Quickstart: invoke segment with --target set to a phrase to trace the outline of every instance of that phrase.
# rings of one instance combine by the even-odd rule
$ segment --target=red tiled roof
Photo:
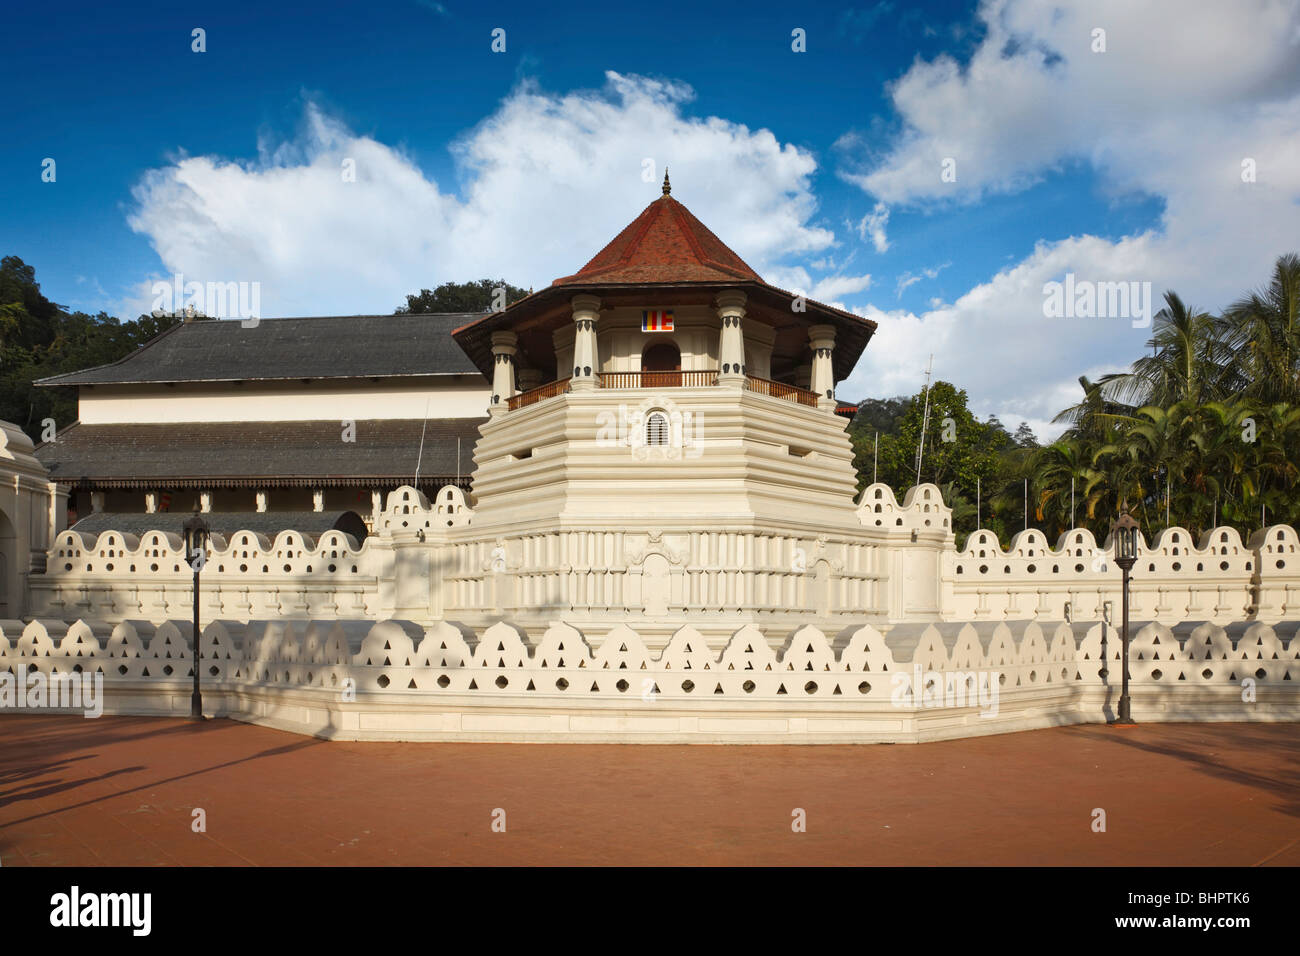
[[[595,283],[624,284],[668,282],[707,282],[745,280],[762,281],[758,274],[706,227],[684,206],[669,195],[664,195],[649,206],[576,274],[554,280],[553,285],[575,285]]]

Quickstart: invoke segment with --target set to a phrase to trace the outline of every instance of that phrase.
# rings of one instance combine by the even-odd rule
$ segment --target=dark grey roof
[[[247,329],[238,320],[200,320],[178,324],[116,363],[40,379],[35,384],[45,386],[148,383],[475,374],[480,372],[451,337],[451,331],[482,317],[480,313],[460,314],[418,314],[266,319]]]
[[[298,531],[316,537],[330,530],[338,530],[350,535],[359,543],[367,537],[367,529],[361,517],[352,511],[313,512],[308,511],[282,512],[216,512],[203,515],[211,531],[227,537],[239,531],[248,531],[272,537],[284,530]],[[79,520],[70,530],[96,535],[112,531],[138,536],[154,530],[183,535],[183,525],[193,514],[181,511],[150,514],[98,512]]]
[[[262,486],[328,486],[352,484],[412,482],[419,458],[421,485],[434,480],[453,481],[458,474],[467,479],[473,468],[473,452],[482,418],[414,420],[362,420],[355,422],[355,441],[343,441],[343,425],[333,421],[135,424],[74,424],[34,451],[56,481],[121,488],[152,488]]]

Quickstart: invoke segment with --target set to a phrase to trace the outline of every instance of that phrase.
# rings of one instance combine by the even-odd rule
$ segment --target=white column
[[[62,488],[55,482],[49,482],[47,486],[49,493],[49,504],[48,511],[49,533],[46,542],[53,542],[55,536],[67,527],[66,514],[68,495],[66,488]]]
[[[588,295],[579,295],[572,298],[573,319],[575,323],[575,340],[572,364],[573,369],[570,387],[576,391],[597,388],[599,367],[596,332],[600,303],[598,298]]]
[[[515,356],[517,352],[517,335],[509,330],[492,332],[491,339],[494,365],[493,374],[493,388],[490,411],[494,414],[506,410],[507,400],[515,394]]]
[[[98,513],[105,511],[105,496],[103,492],[92,492],[90,496],[92,512]]]
[[[719,348],[719,384],[743,385],[745,381],[745,366],[744,338],[742,323],[745,313],[746,295],[739,290],[728,290],[718,294],[716,299],[717,313],[721,320],[721,328]]]
[[[159,497],[157,492],[147,492],[145,496],[145,512],[148,514],[154,514],[158,512],[158,501]]]
[[[269,497],[267,490],[256,491],[255,500],[255,508],[257,513],[267,513]]]
[[[818,407],[834,409],[834,390],[833,353],[835,338],[835,328],[830,325],[814,325],[809,328],[809,336],[813,354],[810,382],[810,389],[818,395]]]
[[[200,513],[211,513],[212,509],[212,493],[207,491],[202,491],[199,496]]]
[[[318,489],[313,491],[313,511],[318,513],[324,511],[324,501],[325,495],[323,490]]]

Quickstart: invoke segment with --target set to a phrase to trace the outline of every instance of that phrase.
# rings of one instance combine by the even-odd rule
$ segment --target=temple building
[[[712,425],[730,428],[733,442],[759,441],[736,459],[737,467],[754,468],[770,447],[806,461],[808,488],[818,483],[812,436],[833,426],[824,415],[811,416],[817,427],[801,438],[803,411],[789,409],[788,433],[757,438],[753,424],[726,426],[718,395],[740,391],[851,417],[855,406],[834,403],[834,383],[848,375],[875,328],[873,322],[772,287],[671,195],[666,176],[662,195],[579,271],[498,313],[354,316],[233,321],[185,321],[116,363],[39,380],[37,386],[78,389],[78,420],[36,449],[36,456],[69,494],[68,517],[204,512],[220,516],[262,515],[259,527],[303,527],[304,516],[354,512],[371,528],[387,494],[403,484],[431,492],[449,483],[470,490],[475,447],[489,414],[523,409],[556,394],[601,390],[601,408],[612,413],[654,391],[676,394],[702,437]],[[513,446],[483,477],[485,492],[515,488],[546,469],[539,463],[522,464]],[[842,485],[853,477],[842,461],[824,477]]]
[[[38,386],[77,388],[79,420],[37,448],[36,456],[70,494],[70,514],[191,512],[197,503],[206,512],[296,513],[350,510],[370,520],[385,494],[403,483],[432,489],[450,483],[467,487],[478,426],[485,420],[488,392],[483,376],[451,339],[451,331],[479,316],[469,315],[387,315],[233,321],[188,321],[173,327],[117,363],[40,380]]]
[[[37,450],[17,426],[0,421],[0,672],[103,675],[107,713],[211,713],[322,737],[347,739],[751,743],[918,741],[1103,720],[1116,713],[1120,652],[1115,615],[1132,616],[1132,709],[1138,720],[1300,720],[1300,535],[1286,525],[1261,528],[1245,540],[1230,526],[1192,535],[1184,528],[1099,542],[1086,527],[1067,530],[1055,543],[1028,527],[1003,547],[992,531],[976,529],[959,548],[939,487],[920,483],[901,498],[880,482],[858,492],[847,420],[857,409],[835,395],[876,330],[872,321],[771,286],[671,196],[666,177],[662,195],[580,270],[496,313],[187,322],[114,365],[46,380],[44,386],[78,388],[81,419]],[[1118,558],[1133,564],[1132,587],[1121,585]],[[195,502],[206,514],[181,526]]]

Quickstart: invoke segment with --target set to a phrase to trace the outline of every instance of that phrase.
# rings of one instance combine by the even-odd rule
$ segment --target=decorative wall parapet
[[[1172,623],[1189,619],[1225,623],[1252,618],[1277,621],[1300,610],[1300,555],[1285,557],[1295,541],[1295,530],[1282,526],[1256,533],[1245,546],[1235,528],[1221,527],[1203,533],[1197,541],[1186,529],[1173,527],[1162,530],[1151,545],[1139,534],[1138,557],[1131,574],[1131,617]],[[1099,546],[1088,529],[1067,530],[1051,548],[1042,532],[1032,528],[1016,534],[1005,552],[990,530],[971,533],[960,550],[945,553],[943,575],[945,619],[994,620],[1016,618],[1099,620],[1106,616],[1108,603],[1113,621],[1119,617],[1121,581],[1111,540]],[[1268,548],[1281,549],[1275,557]]]
[[[385,553],[367,541],[359,545],[350,535],[333,529],[317,537],[286,529],[272,539],[251,530],[212,536],[201,580],[200,606],[203,618],[251,618],[270,615],[311,616],[378,613],[379,577],[384,573]],[[181,537],[157,530],[136,536],[110,530],[93,537],[69,529],[59,534],[47,555],[46,573],[29,578],[29,603],[35,615],[67,616],[84,615],[113,620],[141,619],[157,622],[185,615],[191,605],[193,573],[186,561]]]
[[[201,616],[205,619],[403,618],[426,624],[452,618],[478,628],[505,617],[532,628],[563,619],[597,634],[625,622],[658,649],[680,625],[690,624],[715,640],[727,619],[766,627],[814,624],[835,630],[857,620],[882,626],[900,622],[1117,619],[1121,581],[1110,541],[1099,544],[1087,529],[1068,530],[1053,545],[1036,528],[1017,533],[1005,551],[990,530],[974,531],[958,548],[952,536],[950,511],[935,485],[916,486],[900,505],[886,484],[865,488],[852,528],[814,530],[718,519],[710,526],[665,515],[649,519],[632,515],[616,526],[567,521],[517,526],[480,526],[464,491],[449,485],[430,498],[408,485],[389,494],[372,535],[360,544],[341,530],[314,536],[287,530],[272,538],[246,531],[214,536],[202,579]],[[1132,617],[1163,622],[1281,620],[1300,611],[1300,543],[1293,528],[1273,525],[1243,543],[1234,528],[1214,528],[1195,541],[1185,528],[1165,528],[1150,545],[1142,540],[1132,576]],[[58,536],[45,558],[46,571],[28,578],[27,612],[37,616],[159,621],[187,616],[193,583],[178,536],[157,530],[137,536],[109,530],[96,536],[68,530]]]
[[[1106,719],[1114,714],[1119,672],[1119,638],[1111,626],[1032,621],[900,624],[883,632],[868,623],[829,635],[809,625],[778,636],[744,625],[719,647],[691,627],[680,628],[656,655],[632,628],[618,626],[596,643],[565,622],[532,633],[503,621],[479,630],[448,622],[329,620],[220,621],[204,626],[199,652],[206,697],[215,713],[325,736],[400,739],[583,739],[587,732],[618,740],[680,739],[694,741],[921,740]],[[1136,719],[1291,720],[1300,718],[1300,623],[1287,624],[1182,622],[1173,627],[1153,622],[1135,624],[1129,662]],[[112,713],[180,712],[188,708],[192,654],[189,622],[163,622],[0,621],[0,709],[19,675],[103,674],[106,711]]]

